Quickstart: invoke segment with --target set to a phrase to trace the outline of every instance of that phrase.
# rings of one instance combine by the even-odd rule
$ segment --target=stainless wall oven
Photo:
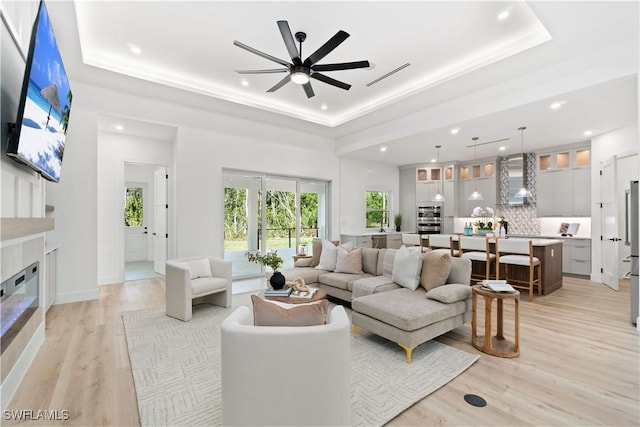
[[[442,229],[442,222],[441,207],[433,205],[417,205],[417,232],[420,234],[440,234]]]

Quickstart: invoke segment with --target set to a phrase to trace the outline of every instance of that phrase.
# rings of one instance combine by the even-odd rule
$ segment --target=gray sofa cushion
[[[319,276],[320,276],[329,272],[323,270],[319,270],[313,267],[294,267],[296,268],[284,269],[280,271],[285,277],[286,281],[292,281],[296,279],[300,278],[304,279],[305,283],[308,284],[319,283]]]
[[[471,285],[471,278],[472,264],[471,260],[453,257],[451,259],[451,270],[448,278],[447,279],[446,283],[451,284],[456,284]]]
[[[472,293],[472,289],[469,285],[455,284],[447,284],[427,291],[426,296],[428,298],[436,300],[447,304],[459,301],[463,301],[471,297]]]
[[[380,250],[372,248],[362,248],[362,268],[363,272],[375,275],[377,274],[378,257]]]
[[[361,297],[352,300],[352,306],[353,310],[405,331],[413,331],[454,316],[462,314],[466,311],[466,303],[461,301],[450,304],[445,304],[425,297],[426,291],[421,288],[414,290],[404,288]]]
[[[323,284],[337,288],[351,291],[353,286],[353,282],[366,277],[371,277],[372,275],[364,273],[364,274],[337,273],[333,272],[329,272],[320,276],[319,277],[319,282]]]
[[[392,279],[386,276],[373,276],[366,278],[360,279],[353,282],[352,299],[367,295],[370,295],[377,292],[381,292],[400,288],[400,286],[393,282]]]

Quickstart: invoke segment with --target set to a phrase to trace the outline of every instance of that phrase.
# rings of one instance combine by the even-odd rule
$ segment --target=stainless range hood
[[[528,182],[526,182],[527,172],[526,167],[526,163],[524,160],[523,154],[519,154],[508,157],[507,161],[508,179],[508,205],[521,205],[528,204],[530,201],[526,198],[518,198],[514,195],[524,186],[528,186]]]

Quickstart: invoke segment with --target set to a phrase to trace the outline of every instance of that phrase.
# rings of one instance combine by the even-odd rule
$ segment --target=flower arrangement
[[[246,254],[248,261],[262,264],[271,268],[276,273],[283,264],[283,259],[277,254],[277,250],[273,251],[269,250],[265,255],[262,255],[258,252],[254,253],[246,252]]]
[[[493,222],[495,213],[493,209],[489,207],[483,208],[478,206],[473,209],[471,216],[473,218],[478,218],[474,223],[478,230],[491,231],[493,230]]]

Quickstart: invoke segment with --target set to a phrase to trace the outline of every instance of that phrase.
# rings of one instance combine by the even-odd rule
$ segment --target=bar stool
[[[496,262],[497,256],[493,253],[490,250],[489,240],[487,238],[477,237],[461,236],[459,239],[459,250],[461,258],[470,259],[473,264],[483,263],[485,267],[485,273],[481,274],[472,270],[472,279],[482,280],[485,279],[491,279],[492,267],[493,266],[494,277],[496,274],[497,266]]]
[[[453,236],[449,235],[437,234],[431,234],[428,241],[429,243],[429,248],[433,251],[437,253],[449,253],[453,257],[459,257],[459,251],[453,248]]]
[[[411,246],[416,246],[420,247],[420,251],[422,252],[423,250],[421,237],[419,234],[403,233],[401,237],[402,239],[402,244],[408,247]]]
[[[532,240],[507,238],[509,239],[496,239],[497,268],[496,279],[500,277],[500,266],[504,264],[505,278],[514,288],[528,289],[530,302],[533,300],[533,289],[536,285],[538,289],[538,295],[542,295],[541,270],[541,262],[538,258],[533,256],[533,247]],[[528,280],[517,279],[512,275],[514,266],[528,267]]]

